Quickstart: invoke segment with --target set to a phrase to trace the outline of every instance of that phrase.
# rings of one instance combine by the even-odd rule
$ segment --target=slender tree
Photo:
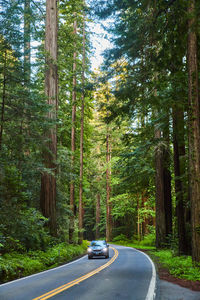
[[[72,177],[74,174],[75,152],[76,145],[75,140],[75,132],[76,112],[76,87],[77,83],[76,74],[77,65],[76,63],[77,55],[76,46],[76,42],[75,40],[74,44],[73,63],[73,81],[72,102],[72,117],[71,138],[71,153],[72,151],[71,160],[71,169]],[[71,178],[70,187],[70,204],[71,212],[72,214],[70,218],[69,237],[69,243],[73,243],[74,224],[75,206],[75,183],[73,178]],[[77,31],[77,26],[76,13],[74,13],[74,22],[73,26],[74,30],[74,34],[76,37]]]
[[[165,142],[165,146],[163,150],[163,162],[164,164],[163,169],[164,175],[163,173],[164,187],[164,197],[165,215],[166,235],[166,239],[171,236],[172,232],[172,204],[171,185],[171,173],[170,168],[171,164],[170,157],[170,146],[169,127],[169,114],[167,113],[166,121],[166,125],[163,131],[163,137]]]
[[[5,45],[4,54],[4,58],[3,75],[3,80],[2,93],[2,97],[1,112],[1,116],[0,133],[0,150],[1,152],[2,143],[3,133],[4,119],[5,109],[6,93],[6,77],[7,61],[7,50]]]
[[[95,235],[96,239],[98,239],[100,238],[100,196],[101,198],[99,191],[96,196],[96,237]]]
[[[83,55],[82,62],[82,84],[81,103],[81,124],[80,143],[80,177],[79,196],[79,243],[81,244],[83,240],[83,193],[83,155],[84,135],[84,119],[85,93],[85,46],[85,13],[83,13],[83,50],[82,57]]]
[[[31,25],[30,18],[31,20],[30,9],[30,0],[25,0],[24,5],[24,74],[25,80],[28,82],[25,84],[29,85],[30,83],[31,65],[31,52],[30,45],[31,35],[30,37],[31,31]]]
[[[158,248],[163,247],[163,246],[166,241],[166,224],[165,211],[164,190],[164,180],[163,159],[163,149],[162,145],[159,141],[155,151],[155,164],[156,176],[155,180],[156,192],[156,240],[156,247]],[[155,138],[159,140],[161,140],[161,130],[157,127],[155,133]]]
[[[110,198],[111,196],[111,168],[110,164],[111,160],[111,144],[110,137],[109,126],[107,125],[106,144],[106,161],[107,165],[106,174],[106,240],[109,241],[112,239],[112,223],[111,206]]]
[[[51,171],[42,173],[41,184],[41,206],[42,212],[44,216],[49,218],[50,229],[52,234],[56,236],[56,168],[57,146],[57,137],[55,121],[56,121],[58,100],[58,90],[57,55],[57,0],[46,0],[46,13],[45,40],[46,62],[45,85],[45,92],[47,99],[48,104],[52,107],[48,115],[49,119],[54,122],[54,124],[47,134],[46,149],[44,153],[44,161],[45,167]]]

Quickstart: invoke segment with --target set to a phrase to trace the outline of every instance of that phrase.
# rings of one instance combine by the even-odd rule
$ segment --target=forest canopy
[[[141,239],[150,234],[157,248],[173,247],[178,254],[192,255],[193,261],[200,262],[200,120],[199,116],[200,32],[199,16],[200,4],[196,0],[157,1],[99,0],[95,2],[80,0],[21,0],[17,1],[0,0],[0,221],[0,253],[8,253],[14,251],[44,250],[56,243],[82,244],[84,239],[104,238],[109,241],[123,239]],[[104,63],[96,70],[91,69],[91,58],[94,52],[91,39],[95,34],[91,29],[91,24],[101,23],[105,19],[111,20],[106,28],[113,46],[104,52]]]

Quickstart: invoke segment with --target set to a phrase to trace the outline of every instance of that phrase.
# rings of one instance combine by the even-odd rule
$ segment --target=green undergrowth
[[[175,277],[193,281],[200,281],[200,264],[195,265],[193,264],[191,256],[175,256],[172,250],[161,250],[157,251],[150,251],[149,254],[154,258],[155,256],[159,258],[159,263],[160,263],[169,270],[170,274],[174,276]]]
[[[154,246],[144,245],[139,243],[139,242],[123,241],[119,241],[117,242],[113,242],[113,244],[121,245],[123,246],[130,247],[143,250],[154,250],[155,248]]]
[[[88,242],[84,240],[82,245],[70,245],[63,243],[57,245],[52,247],[45,251],[30,251],[27,253],[20,254],[15,252],[13,253],[7,254],[0,256],[0,281],[5,282],[26,276],[55,267],[70,261],[79,256],[85,253],[87,248]]]
[[[129,240],[122,234],[114,238],[112,242],[115,244],[121,245],[129,247],[131,247],[143,250],[145,249],[148,250],[152,250],[156,249],[155,246],[155,235],[153,234],[149,234],[145,236],[142,240],[132,239],[134,240]]]

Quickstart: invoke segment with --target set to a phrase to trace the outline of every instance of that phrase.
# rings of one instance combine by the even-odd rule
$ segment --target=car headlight
[[[104,247],[103,252],[107,252],[107,248],[105,248]]]
[[[87,250],[88,253],[91,253],[92,251],[91,247],[90,249],[89,247]]]

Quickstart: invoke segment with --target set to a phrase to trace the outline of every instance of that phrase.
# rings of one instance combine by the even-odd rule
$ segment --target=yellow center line
[[[42,295],[33,299],[34,300],[43,300],[48,299],[61,292],[68,289],[73,286],[79,283],[96,274],[102,270],[106,268],[112,264],[116,259],[117,258],[119,253],[118,252],[115,248],[111,247],[109,247],[115,251],[114,255],[107,263],[96,269],[74,280],[57,288]]]

